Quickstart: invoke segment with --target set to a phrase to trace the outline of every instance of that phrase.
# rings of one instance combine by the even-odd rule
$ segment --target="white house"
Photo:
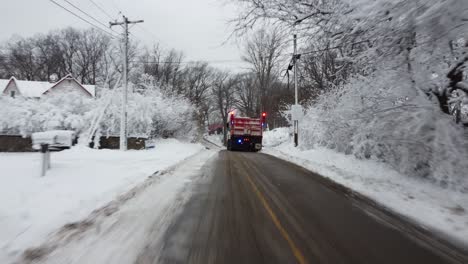
[[[95,85],[82,85],[74,78],[69,74],[56,82],[30,81],[17,80],[14,76],[9,79],[0,79],[0,90],[2,93],[4,95],[13,97],[20,96],[32,98],[38,98],[45,94],[58,93],[68,92],[72,91],[76,91],[84,96],[91,97],[95,97]]]

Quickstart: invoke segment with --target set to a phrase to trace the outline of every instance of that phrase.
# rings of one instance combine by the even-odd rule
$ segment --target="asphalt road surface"
[[[196,187],[195,193],[165,234],[162,255],[155,256],[150,246],[139,256],[138,263],[313,263],[453,263],[468,263],[465,254],[400,217],[377,206],[371,201],[298,166],[261,153],[253,153],[221,151]]]

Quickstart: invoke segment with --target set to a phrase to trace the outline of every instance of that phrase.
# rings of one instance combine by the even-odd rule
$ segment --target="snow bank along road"
[[[46,263],[274,263],[468,263],[467,253],[462,249],[458,249],[397,216],[378,207],[370,201],[320,176],[298,166],[265,154],[207,150],[183,163],[172,171],[159,177],[118,206],[100,210],[97,217],[71,227],[74,231],[66,230],[41,247],[32,250],[25,255],[24,262],[40,260]]]

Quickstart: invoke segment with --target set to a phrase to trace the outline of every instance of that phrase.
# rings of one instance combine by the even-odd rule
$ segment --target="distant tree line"
[[[67,28],[60,30],[52,31],[46,34],[39,34],[28,38],[14,37],[1,46],[0,53],[0,77],[7,78],[14,76],[19,79],[28,80],[47,81],[52,74],[56,74],[60,78],[70,73],[80,81],[86,84],[95,84],[105,79],[106,75],[113,66],[114,62],[110,52],[111,46],[111,42],[109,37],[94,29],[90,29],[80,30],[72,28]]]
[[[186,98],[195,106],[193,116],[198,125],[200,135],[204,133],[208,124],[219,123],[226,123],[228,111],[237,108],[242,115],[257,117],[264,111],[268,113],[268,122],[271,128],[287,125],[281,113],[284,107],[293,100],[294,91],[285,84],[285,79],[280,77],[280,65],[284,50],[284,39],[278,32],[261,29],[246,39],[243,51],[243,60],[251,67],[246,71],[233,73],[215,68],[203,61],[186,61],[183,52],[172,49],[162,49],[158,43],[150,47],[138,45],[134,39],[129,48],[129,81],[134,92],[141,92],[156,87],[166,94]],[[8,79],[12,76],[23,80],[48,81],[51,75],[55,74],[60,78],[70,73],[81,82],[85,84],[94,84],[98,86],[98,91],[104,87],[113,88],[122,72],[122,63],[121,48],[118,41],[94,29],[77,29],[69,27],[44,34],[38,34],[31,37],[23,37],[15,36],[0,45],[0,78]]]

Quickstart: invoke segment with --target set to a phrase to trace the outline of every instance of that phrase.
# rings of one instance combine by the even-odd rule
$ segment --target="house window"
[[[10,95],[13,99],[15,96],[15,91],[10,91]]]

